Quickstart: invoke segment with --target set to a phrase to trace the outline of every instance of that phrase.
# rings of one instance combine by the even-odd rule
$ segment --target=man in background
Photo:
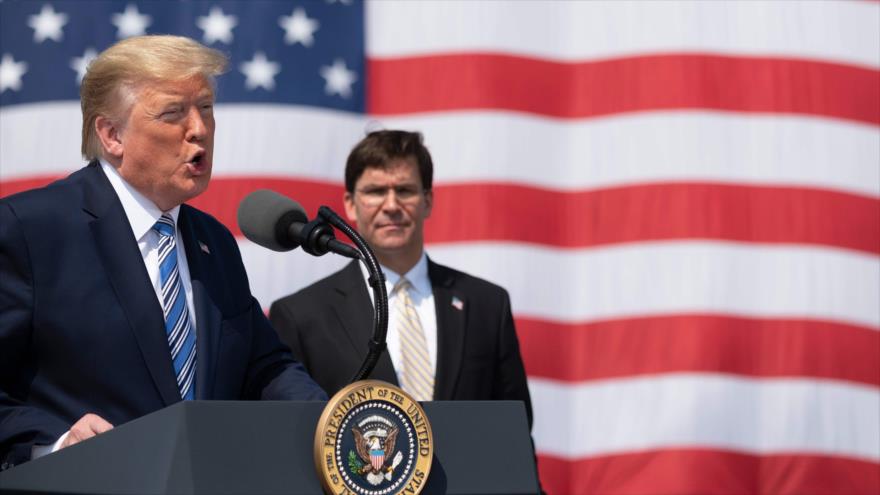
[[[396,384],[419,400],[523,400],[531,424],[530,398],[507,291],[493,284],[431,261],[424,249],[424,222],[430,215],[433,203],[432,184],[433,162],[420,134],[396,130],[373,131],[354,147],[346,161],[344,202],[346,215],[375,252],[384,273],[389,300],[388,352],[383,354],[371,377]],[[283,340],[319,384],[331,395],[347,385],[365,358],[372,333],[372,296],[365,268],[355,261],[336,273],[272,304],[269,317]]]
[[[283,346],[251,294],[236,242],[230,232],[212,217],[184,203],[206,190],[211,176],[214,132],[214,78],[226,69],[226,56],[184,37],[146,36],[126,39],[107,49],[91,64],[81,86],[83,121],[82,153],[90,164],[59,182],[0,200],[0,466],[4,469],[93,436],[118,425],[177,402],[192,399],[323,399],[327,397]]]

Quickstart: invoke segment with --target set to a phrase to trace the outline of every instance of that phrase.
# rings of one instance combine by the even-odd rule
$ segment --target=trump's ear
[[[121,159],[123,155],[123,151],[124,147],[121,138],[119,127],[110,119],[104,116],[98,116],[95,121],[95,130],[101,144],[106,157],[111,158]]]

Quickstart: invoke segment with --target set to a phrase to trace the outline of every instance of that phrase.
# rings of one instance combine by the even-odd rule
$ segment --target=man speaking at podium
[[[498,286],[429,260],[424,250],[424,223],[432,210],[432,160],[420,133],[391,130],[371,132],[353,148],[346,162],[344,203],[347,216],[373,249],[383,269],[389,301],[388,353],[383,353],[371,377],[397,384],[418,400],[523,400],[531,424],[530,398],[507,292]],[[368,287],[366,270],[354,261],[340,271],[271,305],[270,316],[273,325],[316,381],[331,395],[348,384],[367,354],[372,330],[372,292]]]
[[[283,346],[251,294],[235,238],[212,217],[183,203],[204,192],[212,175],[214,78],[226,69],[226,56],[186,38],[167,36],[143,36],[118,42],[92,62],[80,88],[83,117],[82,153],[92,163],[59,182],[0,200],[0,465],[3,469],[96,435],[117,425],[186,399],[326,399],[326,395]]]

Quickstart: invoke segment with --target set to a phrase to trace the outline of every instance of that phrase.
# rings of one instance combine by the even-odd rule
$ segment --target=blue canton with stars
[[[225,53],[230,59],[229,71],[218,79],[217,103],[267,103],[304,105],[357,113],[364,113],[365,60],[363,3],[356,0],[271,1],[57,1],[49,2],[0,0],[0,106],[57,100],[78,100],[81,73],[89,59],[121,38],[139,34],[176,34],[190,37]]]

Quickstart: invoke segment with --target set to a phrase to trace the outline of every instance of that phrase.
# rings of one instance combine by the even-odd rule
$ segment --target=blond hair
[[[213,86],[214,78],[225,71],[228,63],[227,57],[219,51],[207,47],[189,38],[166,35],[149,35],[129,38],[118,42],[105,50],[91,62],[81,84],[80,92],[83,124],[81,152],[88,161],[102,156],[102,146],[95,128],[95,121],[99,115],[118,120],[127,117],[140,86],[151,82],[184,80],[199,75],[205,77]]]

